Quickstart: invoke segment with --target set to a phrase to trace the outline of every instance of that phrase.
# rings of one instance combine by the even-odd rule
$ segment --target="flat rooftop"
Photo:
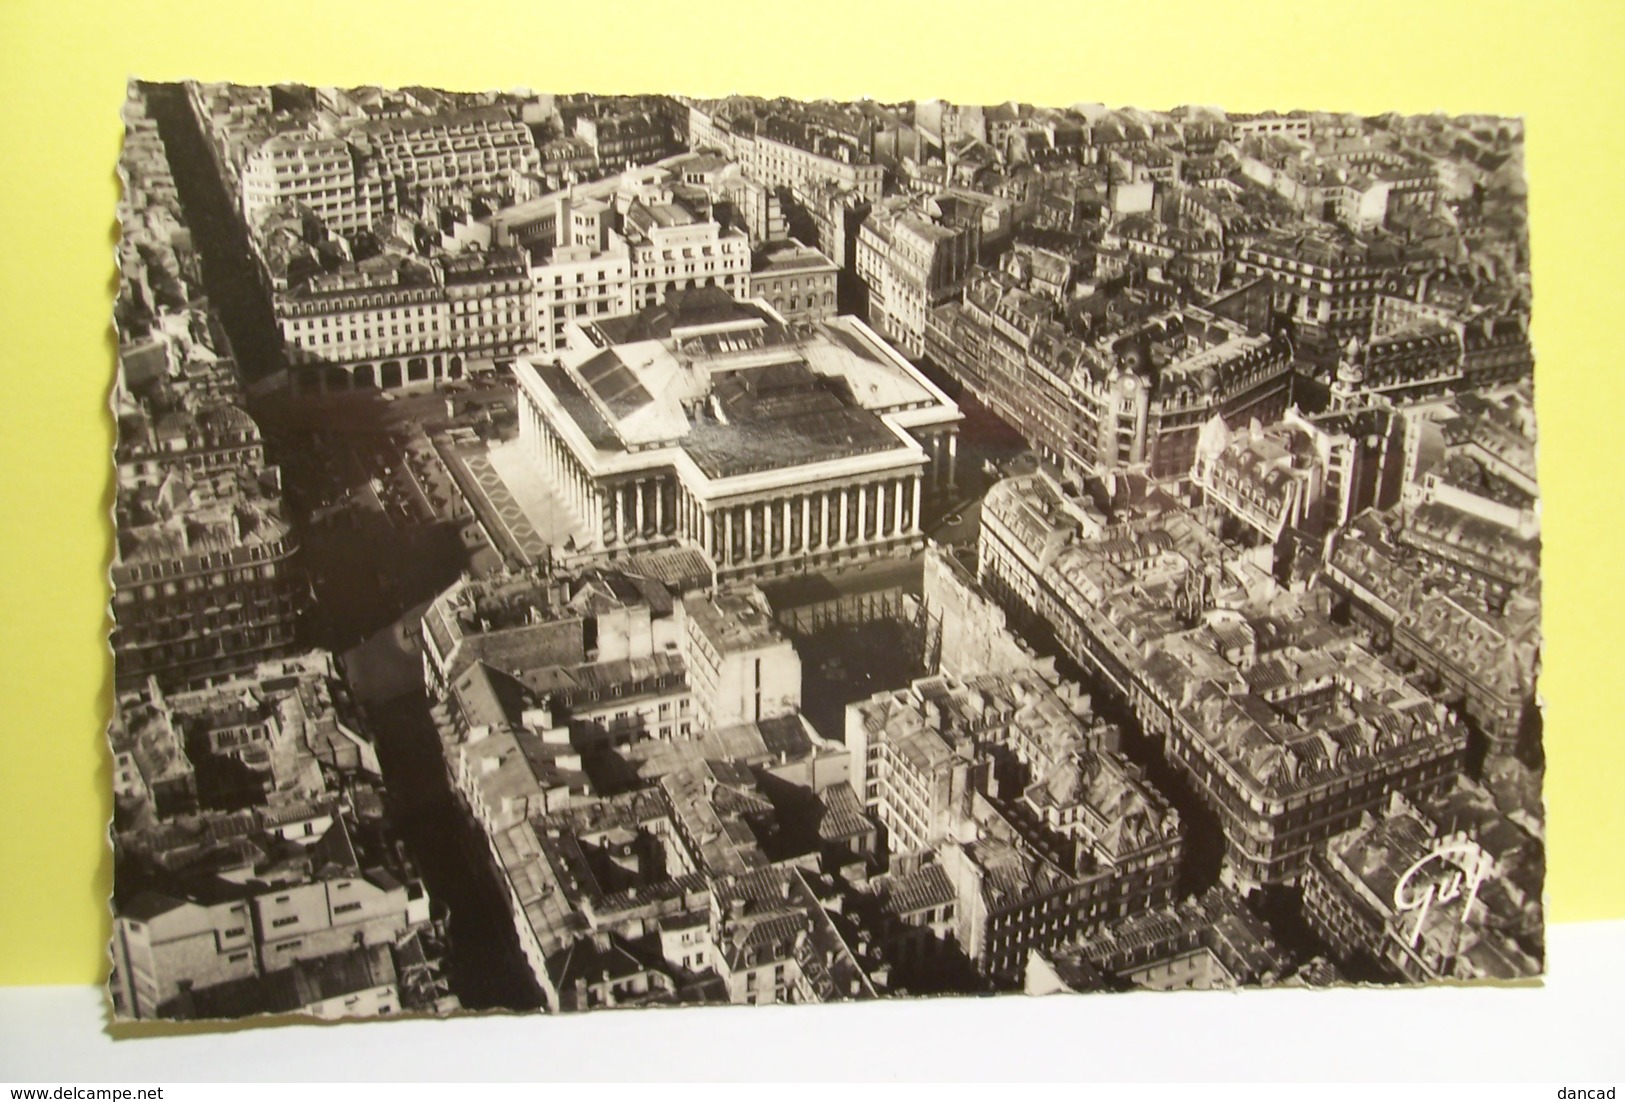
[[[752,590],[722,591],[712,595],[701,593],[691,594],[684,599],[685,610],[692,623],[719,652],[724,653],[773,645],[783,641],[785,637],[774,621],[765,600]]]
[[[847,405],[803,364],[791,362],[731,373],[716,387],[715,400],[727,417],[727,421],[708,421],[692,426],[682,447],[708,477],[719,479],[784,467],[790,457],[800,464],[821,462],[901,448],[903,443],[874,413]]]
[[[737,301],[720,288],[699,288],[676,291],[668,294],[663,302],[631,314],[595,320],[592,325],[609,345],[641,341],[670,339],[677,330],[745,322],[772,321],[774,316],[753,303]]]
[[[601,320],[582,327],[557,365],[521,362],[515,367],[523,386],[572,439],[589,470],[625,469],[628,454],[668,448],[667,455],[632,458],[631,463],[671,462],[679,451],[707,478],[716,480],[887,453],[918,463],[922,453],[906,431],[961,419],[953,402],[855,318],[838,318],[812,325],[789,325],[765,306],[735,302],[719,289],[705,289],[625,317]]]
[[[756,251],[752,258],[752,271],[756,274],[784,274],[807,271],[826,271],[834,274],[837,270],[836,265],[819,250],[797,243]]]

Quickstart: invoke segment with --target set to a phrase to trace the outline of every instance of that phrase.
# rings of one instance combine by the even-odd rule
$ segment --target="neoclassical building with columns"
[[[763,301],[737,302],[717,288],[676,293],[637,314],[571,323],[566,348],[556,362],[517,361],[522,446],[586,531],[580,550],[606,552],[611,558],[680,543],[703,550],[720,581],[849,563],[890,554],[908,554],[922,545],[921,502],[953,488],[961,413],[955,403],[864,324],[851,316],[792,326]]]

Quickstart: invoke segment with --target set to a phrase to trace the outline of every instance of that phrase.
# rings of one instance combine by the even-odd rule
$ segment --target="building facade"
[[[309,587],[297,562],[298,538],[283,508],[278,470],[265,464],[260,431],[251,417],[232,401],[203,389],[200,395],[168,375],[134,388],[123,381],[117,396],[121,433],[116,455],[120,475],[115,507],[119,532],[112,563],[115,681],[120,690],[145,686],[155,676],[165,688],[188,688],[222,680],[294,651],[298,616],[306,603]],[[231,373],[230,361],[210,360],[209,371]]]
[[[1018,614],[1046,623],[1066,652],[1129,703],[1141,725],[1219,817],[1227,840],[1224,874],[1239,889],[1296,881],[1316,844],[1344,829],[1395,791],[1424,794],[1440,789],[1459,771],[1467,746],[1466,731],[1444,705],[1424,695],[1309,604],[1298,603],[1298,632],[1276,632],[1256,609],[1257,594],[1277,592],[1262,566],[1241,567],[1252,580],[1228,584],[1211,566],[1223,552],[1209,521],[1178,509],[1109,533],[1086,504],[1073,504],[1043,475],[1000,482],[985,500],[979,560],[982,585]]]
[[[570,351],[557,367],[520,362],[521,440],[585,528],[590,545],[615,555],[681,542],[704,551],[719,578],[739,578],[904,551],[920,544],[921,494],[951,484],[960,414],[952,402],[855,319],[837,318],[810,332],[790,329],[770,311],[730,300],[718,288],[640,314],[575,328]],[[844,380],[852,405],[829,389],[829,379]]]
[[[140,1019],[176,1016],[175,1003],[189,991],[257,977],[358,946],[391,946],[429,922],[429,896],[402,868],[362,867],[343,811],[334,811],[320,819],[324,832],[309,840],[307,856],[268,879],[255,879],[252,868],[233,868],[227,859],[221,886],[203,893],[146,891],[118,902],[113,924],[111,989],[116,1013]],[[183,867],[186,850],[199,845],[196,826],[190,836],[178,830],[139,840],[142,848],[176,843]],[[249,816],[238,831],[245,836],[278,829],[268,811]],[[309,855],[328,858],[318,869]]]
[[[954,196],[940,196],[919,207],[910,199],[875,205],[858,230],[854,261],[855,273],[868,292],[868,319],[912,358],[925,355],[926,318],[930,309],[958,295],[977,261],[981,238],[981,209]]]
[[[687,668],[697,704],[695,718],[697,728],[719,728],[777,718],[800,711],[802,674],[800,658],[790,640],[774,623],[770,607],[759,590],[746,590],[687,595],[682,602],[686,615],[685,650]]]
[[[533,341],[534,294],[529,265],[518,249],[495,249],[488,252],[474,252],[444,261],[440,264],[447,302],[447,355],[461,357],[463,363],[510,358],[531,349]]]
[[[1342,958],[1365,960],[1393,979],[1411,983],[1483,979],[1512,980],[1540,973],[1540,949],[1529,952],[1532,929],[1538,928],[1543,861],[1538,844],[1496,812],[1486,792],[1472,793],[1466,785],[1436,801],[1411,801],[1396,794],[1387,806],[1321,846],[1304,877],[1305,913],[1311,925]]]
[[[915,931],[899,930],[911,944],[934,922],[951,923],[959,948],[983,976],[1007,978],[1018,976],[1030,950],[1062,944],[1103,921],[1171,902],[1181,846],[1178,815],[1107,745],[1114,733],[1092,718],[1075,690],[1027,672],[919,679],[908,690],[880,694],[847,707],[846,744],[852,755],[852,782],[867,811],[885,830],[885,848],[894,861],[934,852],[953,894],[953,906],[920,916],[894,915]]]
[[[1021,432],[1040,455],[1073,476],[1137,470],[1159,479],[1181,479],[1190,473],[1203,424],[1216,414],[1233,423],[1274,422],[1287,412],[1292,396],[1292,350],[1288,340],[1259,333],[1196,306],[1161,310],[1092,344],[1070,335],[1053,316],[1053,303],[991,273],[980,273],[968,283],[961,302],[944,304],[929,313],[925,335],[925,355]]]
[[[753,255],[752,266],[744,298],[761,298],[789,323],[818,322],[835,316],[837,312],[837,269],[834,263],[817,250],[792,240],[787,246],[756,251]]]
[[[625,215],[622,230],[630,248],[633,310],[660,304],[672,292],[717,286],[736,298],[746,295],[751,264],[750,241],[743,230],[725,229],[707,217],[702,219],[686,205],[662,197],[651,203],[634,202]]]
[[[825,181],[851,190],[870,203],[882,198],[885,166],[872,161],[858,145],[841,141],[818,143],[806,129],[790,126],[772,131],[753,115],[743,114],[730,116],[717,108],[724,105],[690,103],[688,130],[691,149],[714,148],[730,153],[751,176],[772,188],[807,189]]]
[[[540,157],[530,129],[499,105],[431,115],[413,115],[368,119],[349,129],[345,136],[367,157],[375,161],[387,188],[385,205],[388,212],[406,208],[428,193],[508,189],[517,178],[539,171]]]
[[[241,173],[241,198],[244,216],[250,227],[257,226],[266,211],[288,205],[309,209],[333,232],[347,234],[367,230],[385,214],[384,187],[376,173],[369,175],[348,143],[340,139],[288,133],[267,140],[247,158]]]
[[[393,270],[378,274],[354,272],[314,278],[306,287],[277,296],[276,311],[292,376],[302,393],[340,392],[352,389],[397,389],[461,376],[461,358],[454,374],[448,353],[448,304],[444,289],[426,272],[407,274]]]
[[[1333,235],[1303,232],[1296,234],[1277,233],[1260,237],[1243,245],[1236,262],[1236,279],[1268,277],[1273,285],[1274,307],[1278,316],[1297,325],[1305,336],[1338,343],[1369,334],[1379,293],[1390,276],[1419,274],[1441,268],[1444,262],[1427,256],[1409,260],[1400,251],[1377,251],[1358,240],[1342,240]]]

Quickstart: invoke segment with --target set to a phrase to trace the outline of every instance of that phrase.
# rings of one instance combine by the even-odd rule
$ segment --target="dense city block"
[[[1131,109],[314,88],[132,84],[121,169],[115,465],[112,1001],[120,1020],[853,1001],[887,996],[1523,979],[1543,971],[1539,525],[1522,125],[1505,119]]]

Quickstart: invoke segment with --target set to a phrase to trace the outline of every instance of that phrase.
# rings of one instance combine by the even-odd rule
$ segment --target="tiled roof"
[[[901,916],[930,908],[945,906],[956,901],[957,894],[945,870],[938,864],[931,862],[906,875],[886,878],[879,887],[884,897],[884,911]]]
[[[823,791],[819,796],[823,812],[819,820],[818,831],[821,840],[836,841],[873,831],[876,825],[865,815],[861,802],[849,783],[842,782]]]

